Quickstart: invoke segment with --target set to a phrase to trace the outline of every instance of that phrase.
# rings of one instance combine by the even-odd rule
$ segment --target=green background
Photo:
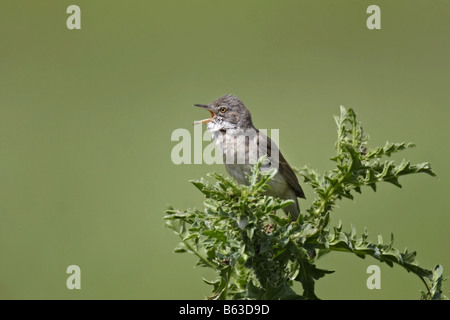
[[[448,194],[450,185],[449,150],[450,1],[292,1],[195,1],[85,1],[30,1],[2,0],[0,7],[0,299],[203,299],[211,290],[200,277],[213,277],[212,271],[194,267],[195,257],[172,253],[179,239],[164,226],[164,211],[169,204],[179,209],[202,206],[202,195],[188,181],[212,171],[225,172],[221,165],[173,165],[171,133],[179,127],[193,131],[192,121],[205,118],[208,114],[191,106],[195,103],[207,103],[226,93],[236,94],[246,103],[258,128],[279,129],[281,150],[292,165],[298,167],[308,164],[322,171],[331,168],[336,133],[333,115],[339,113],[339,105],[354,108],[371,138],[371,147],[386,142],[414,141],[418,147],[398,155],[415,163],[430,161],[439,178],[420,175],[402,178],[403,190],[383,183],[375,193],[367,189],[353,201],[344,200],[331,218],[334,225],[341,220],[348,231],[353,223],[360,234],[367,225],[371,241],[380,233],[387,241],[393,231],[397,248],[417,251],[420,265],[430,268],[439,262],[450,275]],[[335,253],[321,259],[318,266],[338,270],[317,282],[317,295],[324,299],[417,299],[424,288],[420,280],[399,267],[389,268],[370,258],[363,260],[348,254]],[[81,267],[81,290],[66,289],[66,268],[73,263]],[[66,29],[67,7],[72,3],[81,6],[81,30]],[[366,29],[367,7],[373,3],[381,6],[381,30]],[[381,290],[368,290],[366,268],[373,263],[381,266]],[[311,188],[303,183],[308,200],[300,202],[305,209],[314,197]]]

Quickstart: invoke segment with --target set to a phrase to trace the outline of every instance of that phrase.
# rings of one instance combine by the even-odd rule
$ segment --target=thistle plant
[[[376,191],[378,183],[388,182],[400,187],[399,177],[406,175],[420,173],[436,176],[428,163],[413,164],[404,160],[399,163],[385,159],[398,152],[415,146],[411,143],[386,143],[383,147],[369,148],[367,136],[357,121],[355,111],[341,107],[339,116],[335,117],[338,130],[335,155],[331,160],[336,164],[335,168],[322,174],[306,165],[296,172],[313,188],[316,197],[309,208],[302,213],[294,223],[288,217],[279,215],[276,211],[291,204],[293,200],[284,200],[262,195],[276,171],[260,172],[262,158],[252,169],[248,185],[240,185],[233,180],[216,173],[208,174],[215,182],[203,179],[191,181],[205,196],[204,209],[167,210],[165,218],[167,227],[180,237],[181,241],[174,251],[180,253],[191,253],[198,257],[197,266],[212,268],[217,271],[217,278],[213,280],[202,279],[213,288],[209,299],[317,299],[314,282],[335,271],[317,268],[316,261],[323,255],[334,251],[347,252],[361,258],[369,256],[390,266],[399,265],[420,278],[425,286],[421,299],[446,299],[442,292],[443,270],[440,264],[431,269],[420,267],[416,260],[416,253],[406,250],[402,252],[393,246],[393,234],[386,245],[380,235],[376,243],[369,240],[367,229],[358,236],[355,228],[345,232],[340,222],[338,226],[330,226],[330,215],[340,199],[353,199],[355,193],[361,193],[366,186]],[[293,291],[294,282],[300,282],[303,289],[301,293]]]

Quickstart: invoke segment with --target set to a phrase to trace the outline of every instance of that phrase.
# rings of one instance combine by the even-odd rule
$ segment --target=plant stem
[[[351,171],[352,165],[352,161],[350,158],[347,167],[348,168],[346,173],[341,175],[341,177],[333,184],[328,187],[322,200],[319,208],[315,212],[316,216],[320,214],[325,214],[327,210],[326,208],[327,204],[328,203],[329,203],[331,198],[334,194],[338,186],[341,185]]]
[[[188,241],[184,241],[183,243],[185,244],[187,248],[193,252],[198,258],[210,267],[214,269],[218,268],[217,267],[217,265],[216,265],[211,262],[206,258],[204,257],[199,253],[190,245]]]

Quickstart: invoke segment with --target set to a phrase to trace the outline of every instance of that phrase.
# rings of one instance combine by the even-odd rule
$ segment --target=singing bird
[[[294,200],[292,204],[282,209],[293,220],[297,220],[300,213],[300,209],[297,198],[306,198],[294,172],[274,142],[268,137],[254,127],[250,113],[241,100],[232,94],[227,94],[208,104],[195,104],[194,106],[200,107],[209,111],[211,115],[210,118],[195,122],[195,124],[206,123],[208,129],[222,153],[226,170],[238,183],[248,185],[249,183],[247,176],[250,172],[252,167],[261,156],[266,155],[268,161],[261,168],[262,171],[272,168],[277,168],[277,172],[268,184],[269,188],[266,192],[267,195],[280,198]]]

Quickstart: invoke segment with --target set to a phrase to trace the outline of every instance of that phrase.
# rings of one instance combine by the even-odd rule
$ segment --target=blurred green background
[[[360,234],[366,225],[374,242],[380,232],[387,240],[393,231],[397,248],[417,250],[419,263],[426,268],[442,263],[446,274],[450,275],[448,194],[450,185],[449,150],[450,1],[420,1],[293,1],[254,0],[240,1],[162,1],[61,0],[29,1],[1,0],[0,15],[0,299],[203,299],[211,290],[200,278],[214,276],[211,271],[193,268],[195,257],[172,253],[179,239],[164,227],[163,214],[169,204],[179,209],[202,206],[203,197],[188,181],[212,171],[225,172],[221,165],[174,165],[171,161],[171,132],[179,127],[193,131],[192,121],[205,118],[208,114],[191,106],[195,103],[207,103],[226,93],[236,94],[248,105],[257,128],[280,129],[280,144],[286,158],[296,168],[308,164],[322,171],[330,169],[336,132],[333,115],[339,113],[339,105],[354,108],[371,138],[371,147],[391,142],[412,141],[419,147],[398,155],[416,163],[429,161],[440,179],[419,175],[402,178],[403,190],[383,183],[376,193],[366,190],[353,201],[343,201],[332,217],[333,225],[342,220],[345,228],[355,225]],[[351,255],[335,253],[321,259],[318,266],[338,270],[317,282],[317,295],[324,299],[418,299],[423,286],[419,279],[399,267],[389,268],[372,259],[362,260]],[[366,8],[373,3],[381,6],[381,30],[366,29]],[[381,266],[381,290],[366,289],[366,268],[373,263]],[[66,29],[66,8],[72,3],[81,7],[81,30]],[[81,267],[81,290],[66,289],[66,268],[73,263]],[[305,209],[314,197],[311,189],[303,183],[308,200],[300,203]]]

